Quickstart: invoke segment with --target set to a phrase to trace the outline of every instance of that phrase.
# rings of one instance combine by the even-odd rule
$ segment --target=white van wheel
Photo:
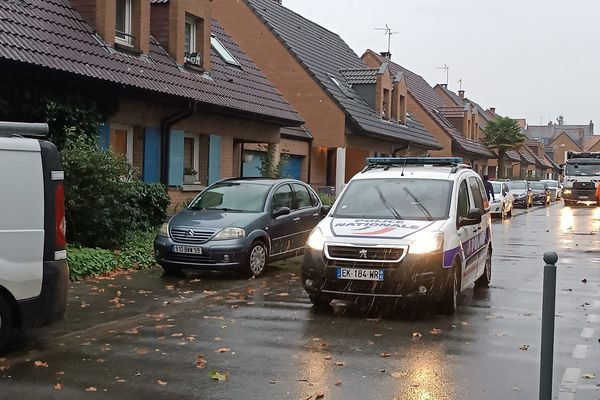
[[[11,307],[2,295],[0,295],[0,352],[3,349],[9,336],[12,331],[13,327],[13,321]]]
[[[460,287],[461,265],[459,260],[455,260],[451,271],[451,275],[449,278],[439,303],[439,307],[441,312],[446,315],[453,315],[456,311],[458,307],[457,299],[460,292]]]

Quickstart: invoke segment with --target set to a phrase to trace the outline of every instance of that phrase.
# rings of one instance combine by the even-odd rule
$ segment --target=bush
[[[159,184],[147,184],[136,178],[136,172],[126,159],[104,150],[98,145],[97,140],[70,130],[67,134],[61,157],[65,173],[64,187],[66,200],[67,237],[68,241],[85,247],[112,249],[119,248],[125,244],[131,232],[148,231],[157,228],[166,218],[166,209],[170,201],[165,188]]]
[[[335,196],[327,193],[318,193],[320,199],[324,206],[325,205],[333,205],[333,204],[335,201]]]
[[[96,248],[84,248],[68,245],[68,255],[67,260],[69,265],[70,275],[71,279],[78,279],[85,276],[92,275],[96,275],[112,271],[116,269],[118,265],[117,257],[115,255],[113,251]]]
[[[72,245],[68,245],[68,256],[67,260],[69,265],[71,279],[75,280],[87,276],[99,275],[115,271],[119,269],[123,270],[132,268],[137,269],[142,269],[151,267],[155,265],[155,259],[153,255],[153,241],[156,234],[153,230],[148,232],[140,232],[130,235],[130,238],[120,251],[115,251],[96,248],[89,248]]]

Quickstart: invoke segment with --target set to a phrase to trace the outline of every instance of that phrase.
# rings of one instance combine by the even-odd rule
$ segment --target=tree
[[[483,142],[491,149],[497,150],[498,154],[498,178],[503,178],[505,169],[504,164],[506,156],[506,152],[509,150],[513,150],[521,146],[525,142],[526,136],[522,132],[516,121],[508,117],[499,117],[495,120],[489,122],[483,130],[484,134]]]
[[[270,143],[259,147],[264,152],[259,169],[261,176],[271,178],[277,178],[281,177],[282,172],[283,168],[289,157],[285,152],[281,152],[278,158],[277,148],[276,144]]]
[[[563,114],[559,114],[561,115],[557,116],[556,121],[557,121],[557,125],[561,126],[565,125],[564,116]]]

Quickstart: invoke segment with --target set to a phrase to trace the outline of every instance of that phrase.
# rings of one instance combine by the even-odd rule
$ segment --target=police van
[[[0,122],[0,352],[12,330],[40,327],[62,319],[66,308],[69,273],[66,258],[65,217],[63,180],[64,176],[56,147],[42,138],[47,136],[49,127],[45,124],[33,124]]]
[[[487,198],[482,180],[461,158],[411,158],[368,158],[366,168],[350,180],[328,214],[312,231],[307,241],[302,267],[302,283],[314,305],[328,305],[334,299],[365,297],[370,298],[399,298],[426,295],[434,296],[442,312],[452,314],[457,309],[457,295],[469,285],[488,286],[490,282],[492,249],[491,220]]]

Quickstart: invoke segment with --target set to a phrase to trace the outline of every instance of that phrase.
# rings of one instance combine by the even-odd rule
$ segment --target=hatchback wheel
[[[244,268],[244,274],[250,276],[259,276],[263,275],[266,270],[268,254],[268,252],[264,242],[258,240],[253,242],[250,250],[248,254],[246,262]]]

